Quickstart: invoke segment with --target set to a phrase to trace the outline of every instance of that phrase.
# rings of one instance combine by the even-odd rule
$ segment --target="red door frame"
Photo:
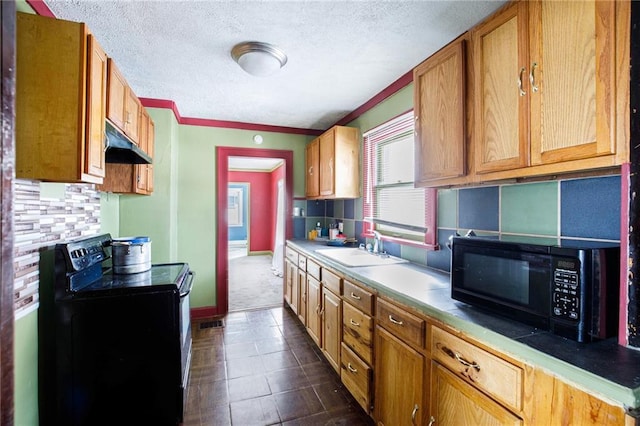
[[[285,163],[285,219],[285,239],[291,239],[293,235],[293,221],[292,217],[293,205],[293,151],[234,147],[216,147],[217,161],[217,217],[216,266],[216,305],[214,309],[214,315],[225,316],[228,312],[228,219],[227,215],[228,199],[227,189],[228,183],[228,158],[234,156],[268,158],[282,158]]]

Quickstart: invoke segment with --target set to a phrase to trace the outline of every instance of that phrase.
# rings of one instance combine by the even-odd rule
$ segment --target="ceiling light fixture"
[[[252,75],[257,76],[267,76],[273,74],[285,65],[287,61],[287,56],[281,49],[273,45],[267,43],[251,41],[253,42],[243,42],[236,45],[232,48],[231,53],[232,58],[236,61],[243,70]]]
[[[253,136],[253,140],[255,144],[259,144],[258,145],[263,143],[263,137],[261,135],[257,134]]]

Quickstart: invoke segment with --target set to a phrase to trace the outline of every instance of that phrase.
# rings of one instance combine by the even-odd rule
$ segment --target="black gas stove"
[[[148,271],[131,274],[114,274],[111,267],[110,234],[105,234],[56,245],[53,249],[41,252],[39,330],[40,424],[45,425],[126,425],[130,424],[177,425],[183,418],[191,354],[191,330],[189,312],[189,298],[194,276],[187,263],[152,264]]]

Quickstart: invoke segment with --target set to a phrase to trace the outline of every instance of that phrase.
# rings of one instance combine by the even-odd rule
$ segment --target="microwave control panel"
[[[554,317],[575,321],[580,320],[580,289],[579,274],[577,266],[578,260],[574,261],[556,261],[553,270],[553,278],[554,282],[552,294],[552,312]]]

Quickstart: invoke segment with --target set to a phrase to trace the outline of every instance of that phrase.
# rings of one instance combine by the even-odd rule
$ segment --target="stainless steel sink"
[[[359,248],[333,248],[331,249],[318,249],[316,252],[345,266],[352,267],[377,266],[389,265],[408,262],[407,260],[392,256],[386,255],[377,255]]]

